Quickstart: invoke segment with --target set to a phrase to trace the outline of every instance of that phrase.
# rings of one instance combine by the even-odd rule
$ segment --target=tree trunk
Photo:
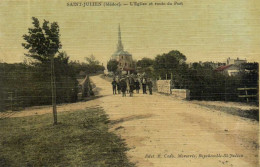
[[[56,100],[56,88],[55,77],[54,62],[54,56],[52,56],[51,61],[51,80],[52,96],[52,101],[53,111],[54,123],[52,124],[57,125],[57,115]]]

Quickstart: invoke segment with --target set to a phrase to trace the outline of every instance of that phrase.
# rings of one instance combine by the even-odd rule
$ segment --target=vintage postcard
[[[260,0],[246,0],[147,0],[141,1],[123,0],[74,0],[1,0],[0,5],[0,167],[25,166],[31,167],[46,166],[120,167],[259,167],[259,102]]]

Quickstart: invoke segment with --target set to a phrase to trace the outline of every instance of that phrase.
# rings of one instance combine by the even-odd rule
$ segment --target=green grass
[[[19,118],[12,118],[0,121],[0,125],[1,129],[0,134],[0,167],[9,166],[73,166],[100,167],[112,167],[117,166],[124,167],[133,166],[135,165],[129,162],[126,156],[126,152],[128,149],[124,141],[113,133],[108,131],[109,121],[107,116],[102,109],[88,109],[80,111],[59,113],[58,118],[60,123],[54,127],[52,124],[52,115],[48,114],[39,116],[34,116]]]

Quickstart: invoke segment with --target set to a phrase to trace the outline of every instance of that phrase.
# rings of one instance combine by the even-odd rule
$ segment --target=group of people
[[[118,76],[113,79],[112,84],[113,94],[122,94],[123,97],[126,97],[126,93],[129,93],[130,97],[133,97],[134,90],[136,90],[136,93],[139,93],[139,91],[142,87],[143,93],[143,94],[147,94],[147,89],[146,89],[148,86],[149,94],[152,95],[152,89],[153,85],[151,79],[144,77],[136,77],[132,75],[127,75],[125,76]]]

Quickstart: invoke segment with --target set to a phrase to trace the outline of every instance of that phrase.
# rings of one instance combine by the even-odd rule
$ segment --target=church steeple
[[[118,40],[117,51],[123,51],[123,49],[124,51],[122,42],[121,38],[121,34],[120,25],[119,23],[118,32]]]

